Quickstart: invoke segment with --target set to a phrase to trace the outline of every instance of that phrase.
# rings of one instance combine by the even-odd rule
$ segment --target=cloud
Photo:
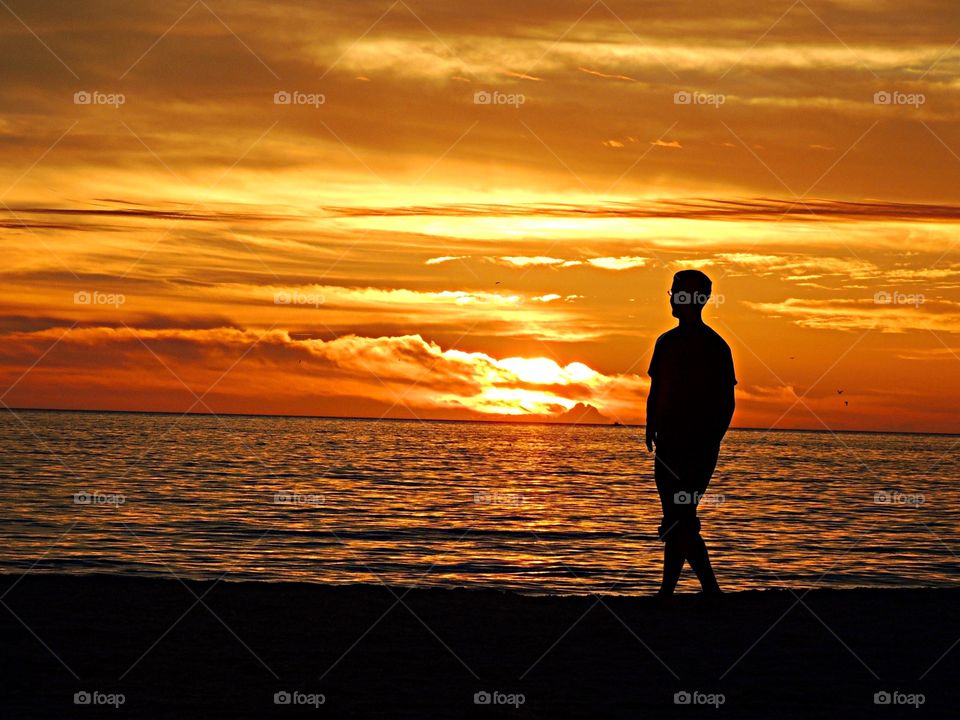
[[[906,222],[937,222],[952,223],[960,221],[960,205],[882,201],[850,201],[814,198],[799,200],[768,198],[680,198],[633,203],[598,203],[593,205],[520,203],[512,204],[467,204],[455,205],[371,207],[353,206],[328,206],[323,210],[332,216],[345,217],[393,217],[416,216],[449,217],[520,217],[669,219],[751,221],[768,220],[778,222],[787,217],[795,220],[811,222],[833,220],[875,222],[879,220]]]
[[[717,253],[707,258],[698,259],[701,267],[712,265],[728,269],[728,274],[746,273],[760,277],[772,275],[795,281],[809,280],[832,276],[840,276],[846,280],[852,278],[861,279],[881,277],[882,270],[873,262],[857,258],[844,258],[819,255],[777,254],[745,252],[732,253]],[[687,264],[699,262],[695,261],[677,261],[677,264]]]
[[[908,267],[901,261],[878,263],[869,259],[857,257],[839,257],[820,254],[781,254],[742,252],[717,253],[701,258],[675,260],[673,264],[678,267],[714,267],[724,270],[724,277],[750,276],[759,278],[774,277],[794,282],[799,286],[830,289],[830,286],[813,280],[830,280],[845,290],[867,289],[864,281],[883,286],[927,283],[928,289],[948,288],[950,282],[960,279],[960,263],[941,263],[942,258],[936,258],[931,266]]]
[[[803,327],[821,330],[840,330],[844,331],[875,330],[886,333],[902,333],[910,331],[928,331],[954,333],[960,332],[960,302],[927,300],[922,293],[886,293],[882,291],[873,296],[856,299],[809,299],[791,298],[778,302],[757,302],[745,301],[746,305],[760,312],[776,317],[786,318]]]
[[[582,295],[571,294],[564,296],[554,293],[550,293],[541,296],[533,297],[532,300],[537,302],[550,303],[558,300],[562,300],[565,302],[572,302],[578,299],[583,299]]]
[[[543,147],[516,131],[516,117],[473,106],[471,88],[461,81],[502,83],[502,92],[534,86],[538,96],[525,106],[525,122],[586,182],[603,177],[605,188],[627,168],[617,165],[628,153],[597,153],[597,143],[628,133],[654,139],[683,114],[677,137],[663,146],[682,144],[686,153],[650,153],[640,170],[622,181],[633,190],[649,188],[651,177],[670,188],[750,187],[752,193],[781,191],[777,179],[756,171],[756,159],[745,151],[711,159],[709,153],[732,137],[715,119],[678,109],[670,100],[679,74],[705,87],[727,71],[739,99],[725,106],[726,121],[752,147],[762,144],[779,153],[792,153],[803,180],[815,181],[825,170],[822,153],[796,153],[797,148],[824,146],[845,150],[863,132],[865,115],[893,124],[886,146],[868,145],[846,155],[835,188],[850,188],[846,167],[880,194],[943,197],[927,191],[951,178],[953,159],[935,142],[910,164],[901,161],[923,142],[903,128],[921,116],[873,104],[873,93],[883,88],[926,93],[923,120],[950,145],[949,129],[960,114],[952,89],[958,62],[949,49],[958,11],[947,2],[930,2],[914,13],[889,3],[869,14],[845,4],[830,7],[829,28],[844,40],[837,44],[806,7],[760,12],[746,4],[688,3],[682,12],[663,6],[618,7],[614,14],[601,4],[572,15],[568,3],[535,2],[521,9],[505,3],[381,7],[371,2],[331,2],[318,7],[248,1],[214,16],[200,3],[178,18],[161,8],[89,2],[82,13],[62,0],[27,9],[8,27],[0,57],[5,74],[0,131],[12,181],[76,120],[80,124],[23,181],[36,189],[50,188],[64,167],[83,167],[89,189],[134,187],[148,193],[158,176],[196,198],[268,128],[279,123],[219,188],[251,197],[276,185],[276,173],[288,170],[304,195],[357,196],[349,185],[376,175],[395,187],[428,171],[428,180],[511,188],[566,188],[567,168],[543,163]],[[129,102],[111,115],[73,105],[71,95],[81,87],[71,71],[91,87],[112,90],[120,78]],[[282,88],[326,94],[324,108],[277,107],[271,99]],[[27,27],[56,36],[56,50],[71,69],[57,64]],[[624,106],[645,108],[639,123],[624,120]],[[743,37],[766,38],[745,53]],[[334,179],[320,191],[313,178]],[[54,191],[52,197],[82,197],[76,193]],[[464,129],[483,119],[459,144]]]
[[[90,327],[7,333],[0,349],[0,370],[5,378],[20,376],[57,340],[35,371],[28,372],[7,403],[16,404],[17,393],[28,394],[33,384],[58,376],[64,392],[87,392],[94,376],[98,386],[109,385],[119,393],[134,383],[144,395],[174,388],[193,405],[195,400],[185,388],[200,396],[213,384],[218,392],[202,410],[221,411],[239,401],[256,402],[259,412],[282,413],[294,406],[304,408],[303,397],[311,398],[319,410],[335,406],[337,397],[359,397],[378,402],[388,412],[395,405],[428,417],[432,411],[459,411],[462,418],[490,416],[504,417],[559,416],[582,402],[614,415],[637,408],[648,387],[647,380],[636,375],[605,375],[579,361],[562,365],[550,357],[494,357],[486,353],[444,348],[417,335],[382,337],[346,336],[330,340],[296,339],[283,330],[259,331],[222,328],[187,330]]]
[[[579,67],[578,69],[583,72],[601,78],[632,82],[636,82],[636,79],[625,75],[609,74],[583,67]]]
[[[581,259],[568,259],[545,256],[501,256],[489,259],[501,264],[517,267],[545,267],[564,268],[588,266],[605,270],[627,270],[646,266],[651,262],[651,258],[638,256],[600,257],[585,257]]]
[[[506,76],[524,80],[537,81],[541,81],[544,79],[542,77],[538,77],[525,73],[507,70],[501,71]]]
[[[645,266],[650,262],[650,258],[635,256],[622,256],[620,257],[607,257],[591,258],[586,261],[591,266],[607,270],[627,270]]]
[[[523,256],[501,256],[493,260],[504,264],[519,267],[563,265],[566,261],[562,259],[544,256],[535,256],[531,257]]]

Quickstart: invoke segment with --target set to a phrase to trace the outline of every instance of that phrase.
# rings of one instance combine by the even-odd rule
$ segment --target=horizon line
[[[63,408],[12,407],[4,404],[2,410],[7,411],[83,413],[94,414],[133,414],[214,417],[253,417],[276,418],[316,419],[405,422],[472,423],[483,424],[573,426],[624,428],[646,428],[644,423],[621,423],[614,421],[604,423],[590,422],[553,422],[546,420],[494,420],[476,419],[412,418],[322,415],[303,415],[276,413],[196,412],[192,411],[182,412],[172,411]],[[752,432],[796,432],[838,434],[919,435],[933,435],[951,437],[960,436],[960,432],[893,430],[789,428],[768,428],[744,426],[731,426],[729,430]]]

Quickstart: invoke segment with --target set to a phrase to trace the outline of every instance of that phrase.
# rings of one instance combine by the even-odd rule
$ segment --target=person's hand
[[[656,431],[647,426],[646,431],[645,441],[648,452],[652,452],[654,450],[654,446],[656,437]]]

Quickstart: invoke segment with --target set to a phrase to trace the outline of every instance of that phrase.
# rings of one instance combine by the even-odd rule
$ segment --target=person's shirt
[[[737,384],[730,348],[720,335],[704,323],[686,326],[679,326],[661,335],[657,340],[648,373],[656,384],[655,426],[659,439],[668,440],[676,438],[694,441],[712,437],[722,422],[722,410],[733,385]]]

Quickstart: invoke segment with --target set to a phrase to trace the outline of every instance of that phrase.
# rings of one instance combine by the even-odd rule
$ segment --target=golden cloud
[[[459,418],[500,417],[551,419],[585,402],[611,417],[637,416],[649,382],[638,375],[605,375],[578,361],[562,365],[549,357],[494,357],[485,353],[442,347],[417,335],[373,338],[350,335],[331,340],[297,339],[282,330],[257,331],[228,328],[159,330],[138,328],[76,327],[6,334],[0,356],[0,368],[7,379],[26,373],[8,403],[57,374],[63,393],[82,392],[93,374],[119,391],[134,382],[143,396],[155,391],[189,389],[185,411],[214,386],[217,394],[199,410],[222,411],[240,402],[255,402],[260,412],[281,413],[315,404],[314,414],[329,414],[341,397],[361,398],[378,403],[385,414],[398,407],[418,415],[430,416],[435,411],[459,411]],[[31,366],[41,354],[45,361],[31,371]]]

